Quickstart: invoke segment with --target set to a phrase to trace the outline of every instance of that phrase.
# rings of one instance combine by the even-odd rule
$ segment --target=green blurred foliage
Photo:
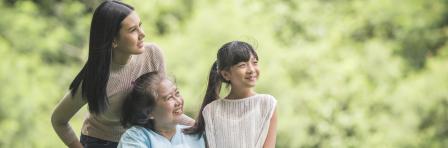
[[[202,101],[209,69],[216,56],[217,49],[226,42],[233,40],[247,41],[255,46],[259,55],[262,74],[256,88],[259,93],[268,93],[277,97],[279,121],[277,139],[277,148],[315,147],[448,147],[448,0],[365,0],[361,1],[345,0],[317,0],[313,1],[297,0],[229,0],[225,1],[209,0],[132,0],[124,2],[134,5],[142,20],[148,41],[156,43],[164,49],[169,73],[174,76],[186,100],[186,110],[188,115],[195,116]],[[69,84],[86,61],[90,20],[93,10],[101,1],[46,0],[42,1],[28,0],[3,0],[0,4],[0,81],[0,133],[0,147],[64,147],[53,131],[50,122],[51,111],[67,90]],[[78,135],[85,112],[84,108],[71,123]]]

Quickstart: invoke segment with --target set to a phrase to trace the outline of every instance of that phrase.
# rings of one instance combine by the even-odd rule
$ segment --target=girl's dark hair
[[[205,128],[205,124],[204,119],[202,113],[206,105],[218,99],[220,92],[222,83],[230,84],[230,82],[225,80],[219,72],[225,70],[229,70],[231,66],[238,64],[240,62],[246,62],[250,60],[252,54],[258,61],[258,56],[257,54],[251,45],[245,42],[239,41],[234,41],[224,44],[218,51],[217,56],[217,60],[213,64],[210,71],[208,80],[208,84],[204,98],[203,102],[200,109],[194,126],[183,131],[189,134],[199,134],[204,132]]]
[[[158,72],[151,72],[144,74],[135,80],[133,88],[131,92],[125,99],[122,106],[121,120],[121,124],[126,128],[136,125],[151,129],[153,129],[153,124],[154,124],[153,120],[149,119],[148,115],[152,111],[156,104],[156,99],[158,94],[156,92],[157,87],[161,82],[165,78],[163,74]]]
[[[87,99],[89,112],[91,113],[98,114],[104,112],[108,106],[108,100],[106,91],[109,75],[112,51],[112,42],[115,37],[118,37],[121,26],[121,22],[135,9],[131,6],[117,1],[106,1],[100,4],[93,14],[90,31],[89,54],[86,64],[84,66],[72,82],[69,88],[73,97],[81,84],[82,99]]]

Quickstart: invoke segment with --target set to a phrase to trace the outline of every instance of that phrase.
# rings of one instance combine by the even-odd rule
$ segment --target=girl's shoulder
[[[256,94],[255,97],[266,99],[271,100],[276,100],[275,97],[269,94]]]
[[[258,94],[256,95],[257,99],[254,99],[258,101],[259,106],[258,106],[263,115],[266,115],[270,117],[273,113],[274,112],[277,105],[277,102],[274,96],[267,94]]]
[[[224,104],[233,103],[242,103],[257,102],[268,105],[269,106],[273,105],[275,106],[277,101],[276,100],[274,96],[267,94],[257,94],[246,98],[234,100],[230,99],[218,99],[208,104],[204,107],[204,111],[207,110],[209,110],[211,108],[215,108],[216,106],[220,106]]]
[[[269,104],[276,104],[276,102],[277,102],[275,97],[269,94],[257,94],[253,97],[257,99],[256,100],[263,102],[265,102]]]
[[[210,109],[211,108],[215,108],[213,107],[219,104],[219,101],[220,103],[222,99],[218,99],[216,100],[215,100],[208,104],[204,107],[203,112],[204,112]]]

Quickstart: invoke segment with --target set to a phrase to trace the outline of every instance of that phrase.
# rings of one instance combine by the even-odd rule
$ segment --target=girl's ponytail
[[[184,130],[185,133],[192,134],[200,134],[204,132],[205,128],[205,122],[202,113],[203,109],[204,111],[205,106],[214,101],[220,98],[219,97],[222,83],[222,79],[219,73],[217,61],[215,61],[211,68],[209,75],[208,83],[206,93],[204,97],[203,102],[199,111],[196,121],[195,125],[190,128]]]

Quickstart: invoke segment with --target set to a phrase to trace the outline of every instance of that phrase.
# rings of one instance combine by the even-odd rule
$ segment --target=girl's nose
[[[253,65],[249,64],[248,68],[247,66],[247,71],[249,74],[253,73],[255,68],[254,67]]]

